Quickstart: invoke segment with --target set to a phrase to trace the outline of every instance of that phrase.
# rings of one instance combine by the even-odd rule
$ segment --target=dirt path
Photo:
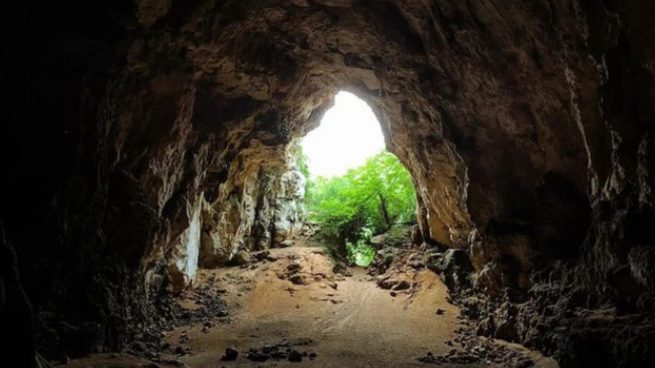
[[[518,345],[473,336],[465,322],[459,319],[459,309],[447,302],[447,289],[435,273],[427,270],[408,267],[405,271],[392,273],[388,282],[398,290],[384,290],[362,269],[351,269],[352,276],[347,277],[333,273],[333,264],[321,248],[303,246],[279,249],[257,254],[259,261],[248,266],[201,271],[196,282],[197,287],[185,293],[185,298],[177,301],[186,311],[201,310],[201,306],[219,295],[228,303],[229,316],[202,318],[196,323],[177,328],[164,334],[164,345],[157,364],[124,354],[103,354],[75,360],[68,367],[191,367],[195,368],[236,367],[475,367],[529,367],[558,368],[556,363]],[[235,360],[226,361],[220,359],[229,346],[239,353]],[[296,351],[301,362],[289,362],[289,351]],[[424,357],[429,363],[419,362],[418,357]]]
[[[455,348],[451,343],[459,336],[455,331],[461,327],[457,308],[446,302],[447,291],[445,286],[435,274],[426,270],[415,272],[410,289],[393,292],[381,289],[362,269],[352,270],[353,277],[343,277],[332,272],[332,263],[320,248],[294,247],[271,250],[270,258],[247,269],[233,268],[202,272],[200,283],[212,276],[224,290],[231,316],[230,321],[210,329],[201,325],[178,329],[166,338],[172,346],[182,340],[192,352],[179,359],[192,367],[202,368],[207,367],[298,366],[285,359],[254,362],[245,358],[249,349],[269,352],[271,347],[277,345],[283,350],[287,348],[306,354],[301,365],[311,367],[426,367],[425,363],[415,360],[429,352],[435,355],[446,354]],[[235,361],[217,361],[228,346],[241,352]],[[537,365],[554,367],[553,362],[536,357]],[[490,366],[483,362],[465,365],[471,367]]]

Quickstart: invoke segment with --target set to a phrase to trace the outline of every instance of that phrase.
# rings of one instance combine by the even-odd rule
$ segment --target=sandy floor
[[[218,367],[282,367],[293,366],[322,367],[493,367],[487,363],[429,365],[415,360],[429,352],[438,356],[458,347],[449,343],[458,336],[457,330],[462,326],[457,308],[446,301],[447,289],[435,273],[425,270],[404,275],[411,287],[406,290],[393,292],[379,288],[371,277],[362,269],[353,269],[351,278],[332,273],[332,262],[320,248],[304,247],[271,250],[271,259],[259,262],[247,268],[236,267],[201,271],[197,284],[205,285],[212,280],[212,287],[228,302],[230,317],[215,320],[210,326],[202,323],[175,329],[164,338],[172,348],[181,347],[190,353],[183,355],[164,355],[165,359],[177,360],[193,368]],[[307,354],[300,363],[271,359],[264,362],[252,362],[246,358],[248,351],[277,344],[289,344],[291,348]],[[73,362],[76,367],[98,366],[109,367],[147,367],[143,362],[135,360],[133,365],[121,364],[105,365],[91,357]],[[557,368],[554,360],[544,358],[517,345],[512,345],[512,349],[528,353],[538,367]],[[240,352],[235,361],[220,361],[221,357],[228,346]],[[194,299],[179,301],[186,308],[195,309]],[[313,360],[309,359],[309,353],[317,354]]]
[[[415,360],[429,352],[442,355],[454,348],[445,343],[458,335],[454,332],[460,325],[458,308],[446,302],[447,291],[445,286],[435,274],[426,270],[413,275],[413,288],[397,292],[393,297],[390,291],[379,288],[363,269],[354,269],[352,278],[332,274],[332,263],[320,248],[294,247],[270,251],[277,261],[259,263],[255,269],[234,268],[203,272],[203,279],[213,274],[227,291],[225,295],[231,310],[232,320],[203,334],[201,326],[178,330],[168,337],[172,346],[184,331],[189,338],[188,343],[192,353],[179,359],[190,366],[199,368],[210,367],[295,366],[299,364],[286,361],[254,363],[244,358],[248,349],[289,342],[299,351],[316,353],[317,357],[312,362],[305,358],[301,364],[310,367],[417,367],[426,365]],[[296,285],[278,275],[284,275],[291,261],[303,265],[300,272],[308,282],[304,285]],[[227,347],[233,347],[242,353],[235,362],[218,362],[218,358]],[[444,313],[437,316],[436,309],[441,309]]]

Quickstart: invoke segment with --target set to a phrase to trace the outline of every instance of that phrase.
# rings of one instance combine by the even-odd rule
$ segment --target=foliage
[[[308,187],[306,198],[310,219],[320,226],[319,234],[324,240],[337,248],[339,255],[347,257],[351,261],[366,259],[372,251],[369,242],[371,235],[383,233],[390,229],[394,224],[415,222],[416,196],[410,174],[393,154],[384,151],[372,157],[362,166],[349,170],[346,174],[328,179],[321,177],[315,178]]]
[[[372,234],[371,230],[365,226],[360,232],[360,238],[354,243],[350,242],[346,242],[347,257],[348,261],[358,266],[365,267],[369,265],[372,262],[376,255],[375,248],[371,246],[369,242]]]

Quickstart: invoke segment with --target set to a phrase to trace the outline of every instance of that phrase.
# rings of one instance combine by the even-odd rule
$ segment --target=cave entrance
[[[319,126],[304,137],[298,146],[297,159],[307,182],[305,200],[309,220],[316,229],[315,237],[335,258],[347,260],[352,265],[367,267],[373,261],[377,250],[385,246],[395,246],[401,244],[409,233],[408,229],[416,220],[416,196],[411,176],[396,156],[386,150],[384,138],[379,122],[368,104],[351,93],[342,91],[336,94],[334,106],[326,112]]]
[[[367,160],[385,149],[384,137],[379,123],[375,115],[366,102],[349,92],[341,91],[335,95],[333,107],[326,112],[318,127],[307,134],[300,142],[303,151],[307,157],[307,163],[311,176],[328,178],[345,174],[348,170],[363,165]]]

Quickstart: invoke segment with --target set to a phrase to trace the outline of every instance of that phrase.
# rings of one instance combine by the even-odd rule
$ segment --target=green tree
[[[370,235],[384,233],[397,224],[407,224],[415,222],[416,196],[410,174],[394,155],[385,150],[367,160],[364,165],[350,170],[344,175],[328,179],[321,177],[311,180],[306,198],[310,219],[320,225],[319,237],[333,247],[337,256],[346,257],[351,261],[361,265],[372,258],[374,254],[369,244]]]

